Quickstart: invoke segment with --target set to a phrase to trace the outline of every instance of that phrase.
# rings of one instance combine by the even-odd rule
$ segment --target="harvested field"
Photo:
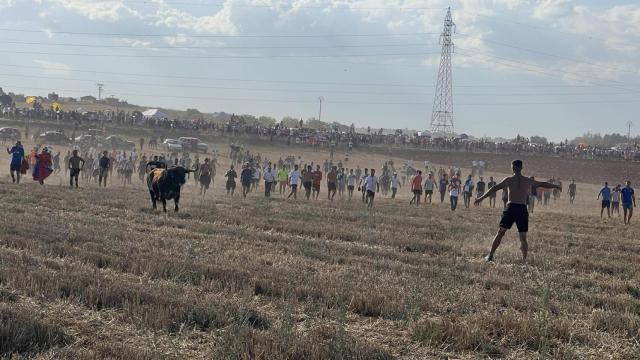
[[[21,185],[12,185],[4,174],[0,180],[0,319],[0,355],[43,358],[184,359],[390,359],[473,358],[637,359],[640,353],[640,226],[623,227],[621,219],[600,220],[593,186],[580,183],[578,204],[571,208],[566,197],[546,208],[538,208],[532,217],[529,264],[522,265],[515,232],[509,232],[492,265],[482,262],[499,219],[499,210],[487,206],[450,212],[447,203],[421,207],[409,206],[407,190],[395,201],[381,197],[369,212],[360,200],[328,202],[324,186],[319,201],[286,201],[276,194],[270,202],[259,191],[246,198],[224,196],[222,174],[229,160],[223,159],[212,190],[204,199],[198,195],[192,179],[185,185],[180,213],[152,212],[147,191],[139,181],[126,188],[115,182],[104,190],[85,183],[80,190],[68,189],[57,175],[42,187],[28,179]],[[357,153],[352,164],[379,167],[384,158]],[[292,153],[291,149],[257,148],[271,157]],[[327,154],[304,153],[309,159],[322,160]]]

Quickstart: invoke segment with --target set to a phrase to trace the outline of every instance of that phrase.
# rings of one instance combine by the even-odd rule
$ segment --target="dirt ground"
[[[262,187],[246,198],[225,196],[223,175],[229,163],[226,141],[217,142],[220,165],[211,190],[202,198],[192,178],[184,187],[180,213],[152,212],[147,189],[134,175],[134,185],[123,186],[115,177],[106,189],[82,182],[80,189],[69,189],[63,172],[52,177],[42,187],[29,178],[17,185],[10,182],[6,155],[0,158],[0,324],[0,356],[14,354],[41,358],[186,359],[411,359],[474,358],[635,359],[640,353],[640,260],[639,225],[623,226],[620,217],[600,219],[596,195],[599,181],[584,177],[578,185],[578,200],[572,207],[565,196],[531,215],[529,262],[522,265],[516,233],[510,230],[493,264],[483,263],[500,216],[500,205],[450,211],[448,202],[410,207],[408,189],[402,189],[398,200],[378,196],[374,209],[368,211],[360,199],[327,201],[325,186],[318,201],[286,200],[278,193],[265,200]],[[328,154],[297,148],[273,147],[261,142],[247,145],[250,150],[273,159],[302,152],[305,160],[322,162]],[[347,166],[379,167],[389,156],[357,151]],[[461,166],[474,159],[455,155],[428,158],[432,163]],[[489,175],[502,176],[508,169],[491,157]],[[550,169],[532,159],[525,159],[528,169]],[[558,162],[550,168],[560,176],[565,163]],[[583,173],[576,161],[574,173]],[[399,163],[409,155],[395,158]]]

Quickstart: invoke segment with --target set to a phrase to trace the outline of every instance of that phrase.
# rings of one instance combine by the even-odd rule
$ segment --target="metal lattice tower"
[[[452,68],[451,59],[454,49],[454,45],[452,41],[452,35],[455,25],[452,19],[450,7],[448,9],[444,23],[443,31],[440,37],[440,42],[442,45],[442,49],[437,82],[434,99],[431,122],[431,130],[433,136],[441,136],[445,138],[449,138],[453,137],[454,130],[453,113],[452,78]]]

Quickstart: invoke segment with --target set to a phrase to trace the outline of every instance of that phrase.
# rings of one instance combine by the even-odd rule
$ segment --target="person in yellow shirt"
[[[277,179],[279,186],[279,194],[282,195],[286,194],[286,189],[288,182],[289,174],[286,170],[284,166],[281,166],[277,173]]]

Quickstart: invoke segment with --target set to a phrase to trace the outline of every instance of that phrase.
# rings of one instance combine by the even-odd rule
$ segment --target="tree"
[[[186,110],[186,116],[192,118],[197,118],[202,117],[202,113],[198,110],[194,108],[193,109],[189,108],[187,109]]]
[[[546,137],[538,136],[531,136],[530,141],[530,143],[540,145],[546,145],[548,144],[548,140]]]
[[[299,125],[299,121],[297,118],[289,117],[291,116],[286,116],[282,118],[281,122],[281,126],[285,128],[295,128]]]
[[[0,96],[0,104],[2,104],[4,106],[11,106],[13,101],[11,97],[12,96],[6,95],[8,94],[4,94]]]

